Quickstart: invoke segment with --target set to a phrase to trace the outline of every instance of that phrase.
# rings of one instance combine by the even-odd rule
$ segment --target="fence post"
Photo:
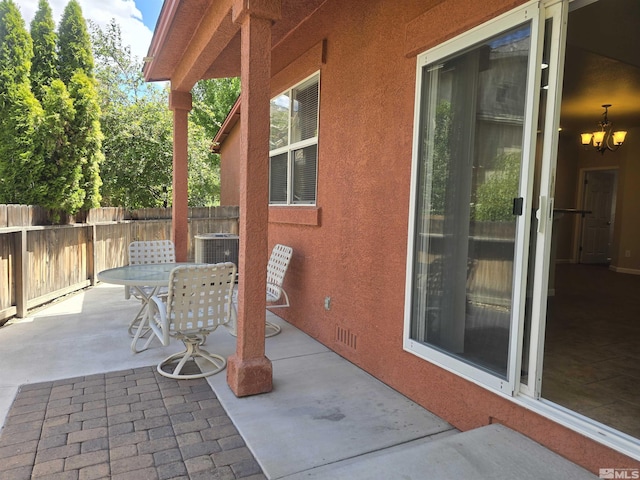
[[[15,265],[16,269],[15,287],[16,305],[16,317],[23,318],[27,316],[28,274],[27,232],[27,228],[20,228],[22,229],[14,234],[15,249],[16,261]]]
[[[96,252],[95,243],[97,235],[96,228],[95,224],[88,225],[87,240],[87,272],[88,278],[91,286],[95,286],[97,278],[96,265]]]

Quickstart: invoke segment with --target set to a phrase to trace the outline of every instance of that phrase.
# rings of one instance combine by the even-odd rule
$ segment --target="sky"
[[[91,20],[102,27],[108,25],[113,17],[120,26],[123,44],[131,47],[132,54],[137,56],[140,61],[146,56],[151,42],[157,19],[163,4],[163,0],[78,0],[85,20]],[[30,24],[38,7],[38,0],[14,0],[20,10],[28,31],[30,28]],[[56,30],[68,0],[48,0],[52,10],[53,18],[56,23]]]

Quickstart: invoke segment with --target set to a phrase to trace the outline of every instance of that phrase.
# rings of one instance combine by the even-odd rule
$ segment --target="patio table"
[[[160,288],[168,286],[171,271],[179,265],[197,265],[193,263],[161,263],[159,264],[145,264],[129,265],[110,269],[99,272],[97,277],[99,281],[107,283],[121,285],[130,287],[136,291],[142,301],[141,309],[130,323],[130,330],[137,319],[141,318],[135,331],[131,345],[132,353],[139,353],[147,349],[155,333],[151,333],[143,348],[138,349],[137,344],[141,337],[149,330],[148,303],[151,297],[156,294]]]

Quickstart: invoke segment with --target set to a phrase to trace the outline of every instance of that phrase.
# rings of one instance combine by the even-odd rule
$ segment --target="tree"
[[[190,116],[190,147],[189,152],[190,172],[189,189],[190,193],[189,204],[196,205],[195,199],[203,205],[211,205],[219,203],[220,189],[220,156],[211,152],[209,148],[212,140],[218,132],[234,104],[237,100],[240,93],[240,78],[230,78],[212,79],[199,81],[192,90],[193,100],[193,109]],[[203,197],[206,184],[210,184],[215,188]],[[191,145],[191,142],[202,144],[200,148]],[[202,164],[210,167],[206,170],[197,166]],[[197,175],[193,172],[202,172]]]
[[[220,198],[220,189],[219,156],[216,154],[212,154],[210,150],[212,138],[202,126],[190,121],[189,128],[188,153],[188,192],[188,205],[192,207],[203,206],[213,206],[219,204]]]
[[[42,152],[33,141],[42,118],[42,110],[40,104],[31,91],[29,77],[33,52],[32,42],[19,11],[12,0],[1,0],[0,5],[0,203],[38,203],[44,190],[39,183],[43,162]]]
[[[167,107],[167,94],[164,90],[146,85],[142,76],[142,64],[132,55],[129,47],[123,45],[119,25],[114,20],[103,30],[96,24],[90,24],[96,67],[96,73],[102,112],[101,123],[105,136],[104,147],[105,159],[102,167],[103,189],[103,204],[128,208],[163,207],[171,197],[172,165],[172,124],[171,113]]]
[[[213,139],[218,132],[240,94],[240,78],[229,78],[211,79],[199,81],[192,90],[193,100],[193,108],[190,115],[189,154],[189,206],[196,206],[202,205],[207,206],[218,204],[220,197],[220,156],[211,152],[210,146]]]
[[[512,200],[518,196],[521,158],[519,153],[503,153],[494,160],[493,166],[493,170],[484,183],[478,187],[474,218],[479,221],[515,222],[515,218],[512,211]]]
[[[41,203],[43,207],[50,209],[53,223],[58,223],[61,211],[71,214],[76,213],[83,205],[85,197],[85,192],[81,185],[83,175],[81,163],[77,161],[71,136],[72,127],[76,112],[72,100],[64,83],[58,79],[54,79],[51,84],[43,89],[44,93],[42,104],[44,112],[44,120],[39,141],[44,151],[45,165],[43,173],[43,180],[47,185],[47,191]]]
[[[30,31],[33,44],[33,58],[30,75],[32,91],[41,102],[44,94],[44,87],[51,85],[52,81],[58,77],[57,68],[57,61],[55,23],[54,22],[51,9],[47,0],[40,0],[38,9],[31,23]]]
[[[425,135],[423,150],[425,152],[423,160],[425,162],[423,168],[426,175],[430,175],[430,189],[425,189],[424,205],[428,205],[429,209],[428,213],[432,215],[444,215],[446,206],[447,196],[447,188],[449,184],[450,154],[452,115],[450,102],[443,100],[438,105],[436,109],[435,116],[434,134],[432,142],[430,142],[429,135]],[[431,158],[425,153],[427,152],[432,152]],[[432,165],[428,165],[429,160]]]
[[[172,119],[166,103],[157,98],[165,96],[158,94],[131,103],[119,104],[112,102],[108,106],[103,106],[102,124],[106,134],[104,143],[105,159],[102,167],[103,189],[103,197],[105,205],[120,206],[132,209],[147,207],[161,207],[170,204],[172,176]]]
[[[0,47],[0,87],[3,87],[2,93],[11,84],[19,84],[27,81],[31,65],[31,59],[33,56],[33,48],[31,38],[25,28],[25,25],[21,15],[15,4],[12,0],[1,0],[0,5]]]
[[[102,167],[103,189],[103,204],[129,208],[160,207],[169,205],[172,197],[172,115],[168,108],[168,93],[166,89],[145,82],[142,73],[142,64],[122,42],[119,26],[113,21],[103,30],[95,24],[90,24],[102,110],[101,124],[105,135],[104,147],[105,159]],[[218,167],[209,149],[213,135],[192,121],[192,113],[189,125],[189,173],[188,186],[190,206],[213,206],[219,198],[219,182]],[[225,117],[218,114],[218,127]],[[224,116],[231,106],[232,102],[226,108]],[[202,109],[211,108],[203,104]]]
[[[206,133],[210,138],[214,138],[240,94],[240,79],[236,77],[232,78],[227,78],[203,80],[199,81],[194,87],[192,92],[193,98],[193,109],[191,113],[191,118],[194,123],[204,128]]]
[[[104,31],[94,22],[89,21],[94,55],[96,66],[95,75],[99,82],[102,93],[108,93],[108,98],[103,98],[104,104],[115,103],[122,104],[140,101],[148,94],[158,100],[155,96],[157,88],[145,82],[142,72],[142,63],[131,52],[131,48],[122,43],[120,26],[116,23],[115,19],[111,19],[110,23],[105,27]]]
[[[81,186],[85,193],[83,207],[87,209],[100,206],[101,197],[100,190],[102,183],[100,176],[100,165],[103,159],[102,144],[103,136],[100,123],[100,106],[96,83],[93,75],[94,63],[90,37],[77,0],[70,0],[63,13],[58,33],[58,70],[61,80],[66,84],[73,102],[75,115],[70,127],[70,136],[74,151],[74,159],[81,167],[83,176]]]
[[[93,78],[94,61],[90,38],[85,21],[82,15],[81,7],[76,0],[70,0],[63,13],[60,23],[58,33],[58,72],[61,79],[67,86],[77,69],[84,72],[89,78]]]
[[[41,102],[44,113],[44,120],[36,139],[43,152],[43,167],[40,183],[43,189],[40,205],[49,209],[52,222],[59,223],[60,213],[73,214],[77,213],[83,205],[86,195],[82,183],[83,171],[82,166],[83,158],[74,157],[73,128],[76,116],[76,111],[66,86],[58,77],[57,36],[50,6],[47,0],[40,0],[38,9],[31,24],[31,35],[33,42],[34,54],[31,70],[31,89]]]
[[[76,161],[81,165],[82,173],[81,187],[85,193],[83,207],[87,209],[99,207],[101,198],[100,189],[102,182],[100,175],[100,166],[104,158],[102,147],[103,135],[101,129],[99,100],[94,80],[88,77],[84,72],[77,70],[71,79],[68,88],[76,112],[71,128],[71,141]]]

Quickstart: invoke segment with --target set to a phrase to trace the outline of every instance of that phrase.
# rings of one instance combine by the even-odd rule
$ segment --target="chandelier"
[[[581,139],[582,145],[588,146],[593,140],[593,147],[603,155],[606,150],[615,151],[624,143],[627,131],[612,131],[612,124],[608,119],[608,109],[612,104],[605,104],[601,106],[605,109],[603,116],[603,120],[598,123],[600,130],[592,133],[581,133]]]

